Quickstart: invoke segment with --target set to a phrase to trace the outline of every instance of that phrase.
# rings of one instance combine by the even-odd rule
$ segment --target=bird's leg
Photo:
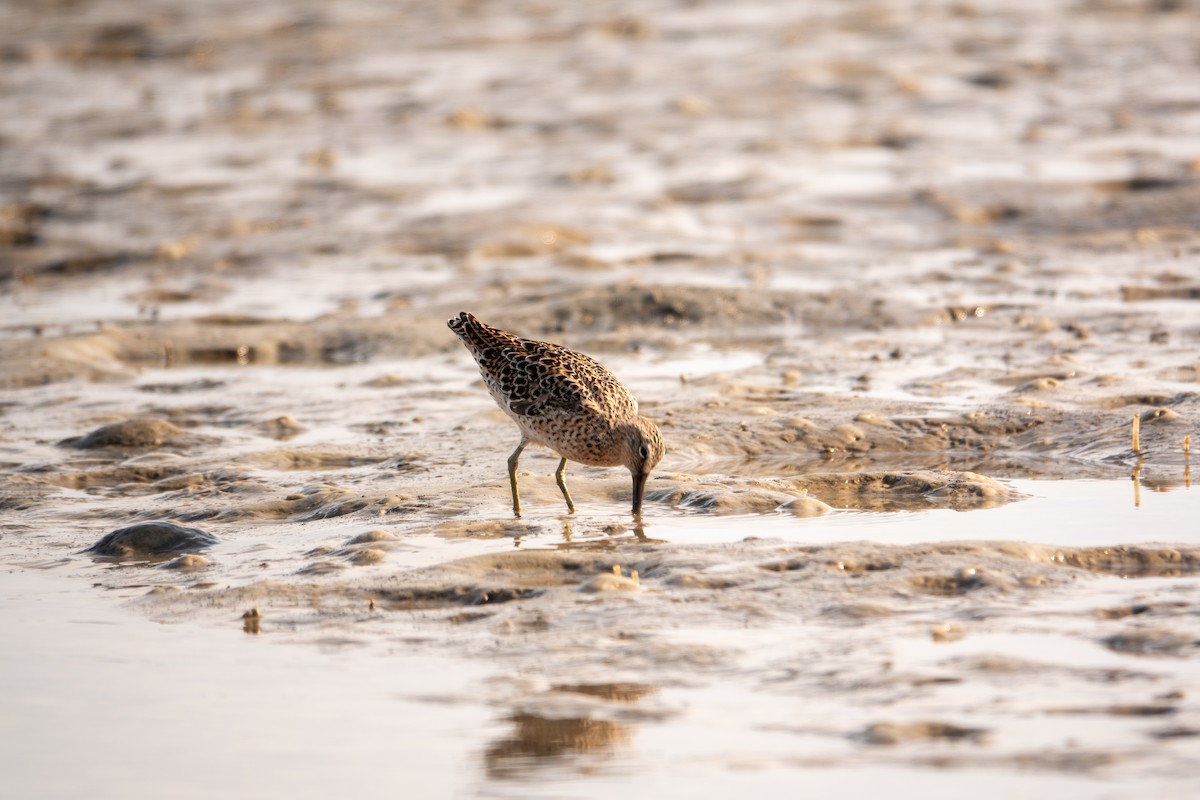
[[[508,459],[508,472],[512,495],[514,516],[521,517],[521,510],[517,478],[516,471],[520,455],[529,441],[523,438]]]
[[[568,491],[565,481],[565,471],[567,460],[564,456],[560,461],[559,465],[555,472],[556,481],[565,499],[569,513],[575,513],[575,508],[572,499]]]

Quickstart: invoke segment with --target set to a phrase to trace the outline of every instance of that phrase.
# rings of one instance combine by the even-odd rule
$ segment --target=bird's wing
[[[524,416],[538,416],[557,412],[580,413],[588,411],[604,415],[636,414],[636,403],[629,394],[603,366],[589,357],[555,345],[526,341],[506,354],[506,375],[512,382],[508,405],[512,413]]]

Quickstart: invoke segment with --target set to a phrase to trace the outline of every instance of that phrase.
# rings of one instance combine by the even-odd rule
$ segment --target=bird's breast
[[[527,436],[571,461],[591,466],[616,466],[623,463],[623,455],[611,424],[600,415],[592,413],[570,414],[551,413],[544,416],[520,418],[516,420]]]

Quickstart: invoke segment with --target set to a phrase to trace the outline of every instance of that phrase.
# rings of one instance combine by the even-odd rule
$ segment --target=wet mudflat
[[[464,796],[507,797],[874,791],[937,797],[1187,797],[1194,793],[1200,717],[1200,539],[1192,472],[1200,413],[1200,82],[1193,41],[1200,11],[1188,4],[933,3],[540,5],[149,2],[134,16],[123,3],[15,4],[0,32],[0,599],[4,629],[3,772],[27,796],[151,796],[253,787],[257,796],[323,796],[358,786]],[[573,466],[566,473],[579,513],[567,516],[545,451],[522,458],[523,518],[511,517],[504,463],[517,438],[444,321],[461,309],[525,336],[560,342],[600,358],[632,389],[669,444],[640,521],[630,517],[627,473]],[[229,718],[256,735],[230,739]]]

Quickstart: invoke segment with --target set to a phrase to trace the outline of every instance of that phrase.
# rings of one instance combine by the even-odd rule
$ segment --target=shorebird
[[[663,457],[664,445],[657,425],[639,414],[637,401],[606,368],[592,358],[558,345],[525,339],[482,323],[470,313],[463,312],[446,323],[474,356],[488,390],[501,409],[512,418],[520,430],[521,440],[507,461],[514,515],[520,516],[521,508],[516,470],[521,452],[530,444],[542,445],[554,451],[562,458],[554,475],[571,514],[576,510],[565,482],[565,469],[568,460],[592,466],[626,466],[633,479],[632,512],[640,515],[647,477]]]

